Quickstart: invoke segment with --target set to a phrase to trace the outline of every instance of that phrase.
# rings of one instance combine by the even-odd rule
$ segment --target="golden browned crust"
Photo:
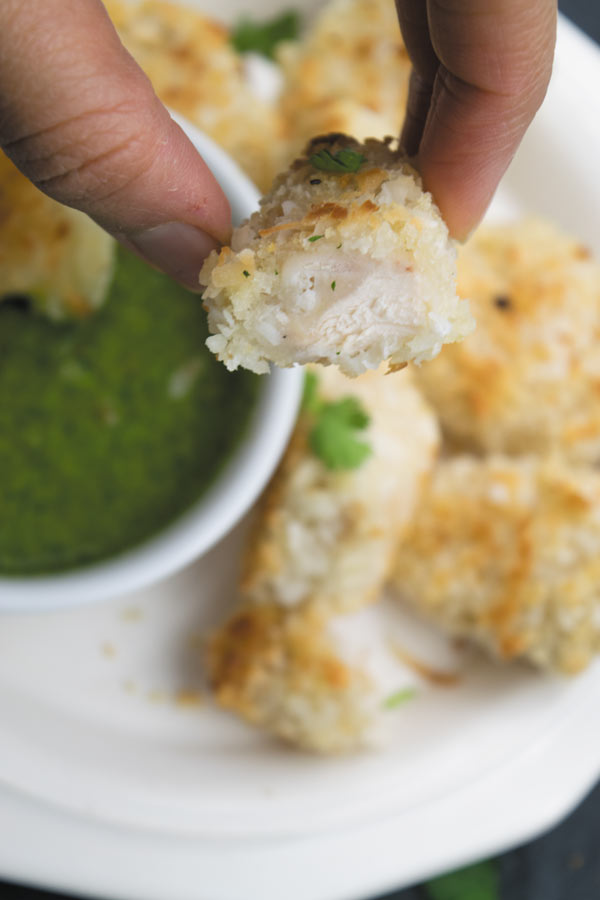
[[[457,635],[472,638],[502,659],[524,658],[543,666],[571,674],[585,667],[600,649],[600,473],[549,459],[492,457],[485,459],[462,456],[441,462],[404,542],[397,552],[394,581],[401,595],[431,619]]]
[[[458,263],[458,289],[461,296],[468,296],[478,325],[476,331],[461,344],[446,348],[439,358],[423,366],[418,374],[419,382],[439,414],[442,426],[455,445],[467,450],[516,454],[557,452],[577,461],[596,462],[600,459],[600,367],[597,350],[600,337],[600,267],[576,240],[559,232],[552,224],[531,218],[511,225],[481,228],[459,254]]]
[[[327,633],[325,619],[313,609],[287,610],[275,604],[245,604],[210,639],[207,655],[207,668],[214,697],[219,705],[272,735],[301,748],[324,753],[348,751],[360,746],[372,722],[374,713],[370,680],[363,671],[344,662]]]

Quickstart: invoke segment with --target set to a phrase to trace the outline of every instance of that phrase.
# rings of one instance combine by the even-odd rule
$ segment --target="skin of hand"
[[[401,140],[404,150],[415,157],[426,187],[434,196],[453,236],[459,239],[465,239],[483,215],[501,178],[544,97],[551,72],[555,40],[557,11],[555,0],[396,0],[401,29],[413,65],[406,118]]]
[[[0,0],[0,146],[33,183],[52,198],[87,213],[106,230],[145,259],[191,288],[199,290],[198,275],[203,259],[222,242],[227,241],[230,231],[230,209],[224,194],[195,148],[158,100],[148,79],[123,47],[100,0]]]

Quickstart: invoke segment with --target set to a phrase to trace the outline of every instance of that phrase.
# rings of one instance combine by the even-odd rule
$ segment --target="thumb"
[[[0,145],[22,171],[45,193],[64,204],[80,209],[149,262],[195,289],[203,257],[227,238],[230,228],[230,212],[226,197],[197,151],[157,98],[148,79],[125,50],[99,0],[2,0],[0,11]]]

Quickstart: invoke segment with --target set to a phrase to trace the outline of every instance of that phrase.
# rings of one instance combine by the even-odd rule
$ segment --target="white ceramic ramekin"
[[[31,612],[77,606],[112,598],[143,588],[172,574],[205,552],[221,539],[246,513],[267,483],[285,448],[295,420],[302,390],[303,374],[300,368],[285,370],[274,369],[271,375],[265,376],[258,401],[244,438],[219,477],[193,507],[157,535],[135,548],[100,563],[71,571],[43,576],[0,578],[0,611]],[[258,206],[259,192],[237,166],[217,145],[180,117],[173,115],[195,145],[222,186],[230,202],[234,225],[246,217]]]

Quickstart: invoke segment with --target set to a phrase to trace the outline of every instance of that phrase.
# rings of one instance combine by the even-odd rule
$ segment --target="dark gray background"
[[[501,856],[499,860],[502,900],[600,900],[600,785],[565,822],[541,838]],[[596,0],[565,0],[559,4],[562,11],[600,43],[600,3]],[[0,882],[0,900],[66,900],[63,896]],[[426,894],[421,886],[385,895],[377,900],[424,900]],[[599,84],[590,86],[590,95],[595,101],[590,108],[591,113],[600,111],[598,98]],[[282,900],[285,900],[285,886],[282,884]],[[250,896],[247,900],[261,900]]]

